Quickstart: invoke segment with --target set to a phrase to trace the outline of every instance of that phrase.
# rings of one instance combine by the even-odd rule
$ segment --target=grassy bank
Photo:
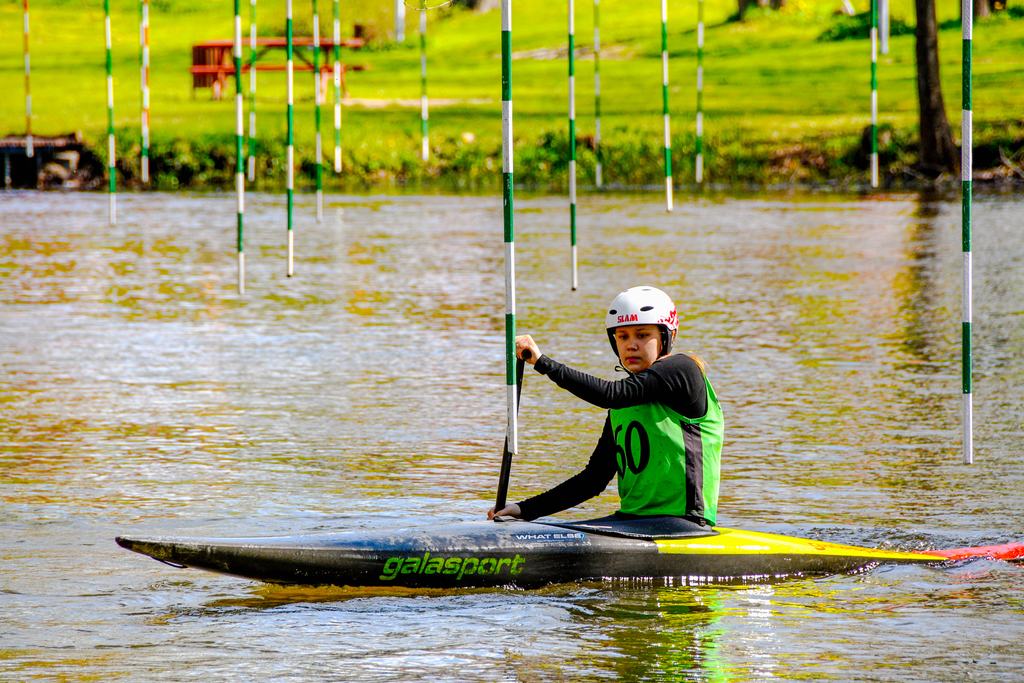
[[[869,48],[855,21],[832,16],[839,3],[792,0],[783,12],[754,14],[744,23],[728,22],[736,3],[707,0],[705,64],[706,178],[717,184],[837,183],[854,186],[867,180],[862,134],[869,121]],[[341,176],[325,173],[329,188],[399,182],[497,188],[500,165],[499,13],[430,12],[431,161],[419,161],[419,71],[415,12],[410,11],[405,45],[381,40],[344,58],[367,69],[350,74],[343,129],[345,170]],[[230,187],[234,164],[233,99],[211,100],[209,90],[192,91],[189,68],[193,42],[231,37],[231,3],[154,0],[151,9],[153,172],[158,187]],[[603,3],[602,8],[602,121],[606,181],[623,186],[658,184],[661,172],[660,32],[658,3]],[[32,84],[35,133],[44,134],[81,130],[95,150],[104,150],[106,122],[102,15],[99,4],[76,0],[37,0],[32,3]],[[565,9],[540,0],[516,0],[513,41],[517,181],[539,188],[565,186],[566,104]],[[975,167],[999,167],[1003,156],[1020,167],[1024,156],[1024,21],[1018,12],[1005,12],[975,26]],[[879,87],[882,174],[890,184],[914,184],[917,114],[913,34],[893,35],[889,54],[880,56]],[[683,185],[693,177],[696,34],[694,2],[671,7],[669,30],[674,176]],[[139,124],[137,2],[112,0],[119,167],[129,182],[138,175]],[[285,84],[283,73],[260,73],[257,103],[259,186],[268,189],[284,184]],[[581,183],[593,176],[592,10],[588,3],[577,3],[577,102]],[[955,137],[959,138],[960,35],[956,0],[938,0],[944,95]],[[0,132],[22,132],[24,125],[20,39],[0,41]],[[312,75],[297,72],[296,141],[302,181],[310,183],[314,168]],[[390,28],[389,3],[344,2],[343,34],[350,35],[354,22],[366,24],[371,35],[385,37]],[[283,5],[259,7],[261,35],[283,35]],[[0,22],[8,38],[21,32],[20,2],[5,0],[0,3]],[[912,2],[893,1],[893,23],[913,24]],[[310,34],[309,4],[297,2],[296,34]],[[324,112],[325,157],[329,160],[333,134],[329,105]],[[321,2],[322,32],[328,32],[330,3]]]

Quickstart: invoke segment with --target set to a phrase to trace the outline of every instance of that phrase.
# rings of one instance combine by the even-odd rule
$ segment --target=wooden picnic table
[[[192,65],[189,69],[193,79],[193,90],[211,86],[214,99],[220,99],[228,78],[235,75],[232,40],[216,40],[195,44],[192,48]],[[255,67],[257,71],[285,71],[287,67],[282,63],[260,63],[260,59],[274,50],[285,50],[287,46],[286,37],[263,37],[256,40],[257,51]],[[297,71],[312,71],[314,67],[311,58],[305,51],[313,49],[313,37],[294,37],[292,42],[294,49],[293,69]],[[320,39],[320,50],[325,55],[319,71],[325,85],[328,77],[333,71],[332,52],[335,45],[333,39]],[[347,96],[346,72],[366,70],[364,65],[341,62],[341,85],[343,94]],[[356,37],[342,40],[337,45],[345,49],[359,49],[365,45],[365,39]],[[249,59],[245,58],[242,65],[243,74],[250,70]]]

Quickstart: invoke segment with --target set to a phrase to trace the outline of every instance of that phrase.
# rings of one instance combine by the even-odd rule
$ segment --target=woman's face
[[[657,325],[637,325],[622,326],[615,329],[614,336],[617,350],[621,364],[632,373],[638,373],[650,367],[659,357],[661,349],[660,331]]]

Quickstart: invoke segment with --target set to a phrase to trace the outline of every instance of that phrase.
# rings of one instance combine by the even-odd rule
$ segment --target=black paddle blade
[[[507,432],[504,447],[495,504],[495,512],[500,511],[506,504],[512,457],[509,445],[510,436]],[[517,414],[521,401],[521,396],[525,364],[524,360],[521,358],[517,360],[516,371],[516,404]]]

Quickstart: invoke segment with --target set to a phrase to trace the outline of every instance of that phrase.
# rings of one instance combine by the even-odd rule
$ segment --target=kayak
[[[115,540],[120,546],[178,567],[191,567],[275,584],[432,588],[507,586],[530,588],[553,583],[598,580],[660,580],[670,583],[747,582],[860,571],[882,563],[946,563],[955,551],[907,552],[859,547],[767,533],[719,527],[696,530],[682,519],[664,517],[639,520],[597,520],[574,522],[529,522],[517,520],[465,522],[431,528],[341,532],[324,534],[257,538],[193,538],[120,536]]]

